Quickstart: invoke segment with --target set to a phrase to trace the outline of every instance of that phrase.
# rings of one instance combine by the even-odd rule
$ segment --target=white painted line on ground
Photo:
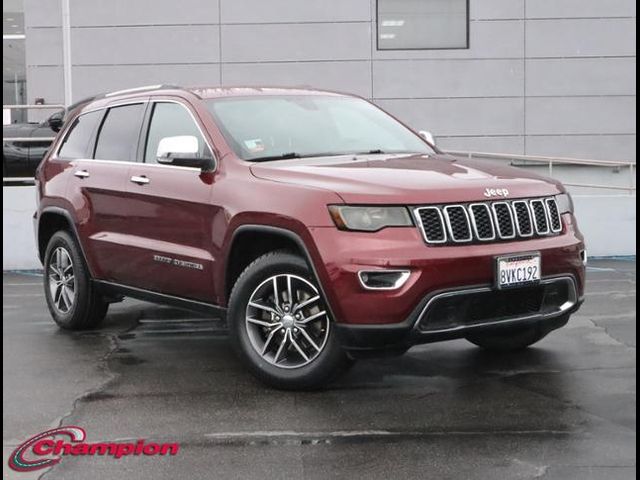
[[[603,295],[622,295],[629,296],[636,295],[636,290],[616,290],[614,291],[602,291],[592,292],[586,291],[586,295],[590,296]]]
[[[587,280],[587,284],[598,283],[623,283],[636,284],[636,280],[632,279],[608,278],[610,279],[592,279],[588,278]]]
[[[23,294],[7,294],[3,292],[3,297],[10,297],[14,298],[23,297],[40,297],[44,296],[44,293]]]
[[[499,434],[508,435],[531,435],[542,434],[546,435],[551,434],[570,435],[571,432],[560,430],[515,430],[499,432],[491,431],[399,431],[377,430],[346,430],[342,431],[316,432],[280,431],[258,431],[206,433],[204,437],[217,440],[249,439],[306,438],[335,438],[368,437],[409,436],[453,436],[457,435],[464,436],[483,436],[488,434],[493,435]]]
[[[3,283],[4,288],[5,287],[8,286],[12,287],[23,286],[42,286],[43,284],[42,282],[39,282],[35,283]]]
[[[174,323],[178,324],[183,323],[213,323],[215,320],[205,319],[148,319],[141,319],[139,322],[143,324],[145,323],[150,324],[167,324]]]
[[[217,331],[223,331],[219,329],[208,328],[204,329],[153,329],[141,331],[137,331],[140,333],[149,334],[174,334],[197,333],[209,333]]]

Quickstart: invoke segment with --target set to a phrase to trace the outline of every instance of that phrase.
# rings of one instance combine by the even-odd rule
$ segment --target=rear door
[[[135,252],[129,259],[132,275],[129,279],[130,285],[171,295],[206,301],[213,301],[213,265],[215,260],[211,252],[214,218],[218,209],[211,205],[212,190],[215,186],[214,175],[195,168],[165,165],[159,165],[156,161],[158,145],[162,138],[189,135],[197,138],[201,156],[212,156],[212,152],[195,113],[187,103],[167,99],[151,101],[139,153],[144,161],[132,167],[127,184],[129,197],[128,208],[131,215],[129,221]]]
[[[128,243],[127,225],[129,221],[126,197],[126,192],[129,169],[136,160],[138,143],[143,119],[147,104],[145,100],[121,105],[116,105],[106,109],[81,115],[77,127],[81,129],[84,121],[86,130],[93,129],[92,139],[87,147],[78,144],[76,152],[71,152],[75,158],[71,161],[73,172],[68,185],[68,196],[74,203],[74,208],[78,216],[78,227],[85,242],[85,250],[96,278],[118,282],[129,275],[131,248]],[[67,153],[63,144],[60,151],[60,156],[64,157]],[[83,148],[88,152],[80,157]],[[73,144],[65,148],[72,151]]]

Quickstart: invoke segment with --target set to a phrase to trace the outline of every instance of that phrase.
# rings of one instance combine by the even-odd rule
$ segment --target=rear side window
[[[95,111],[81,115],[75,120],[62,144],[58,154],[59,158],[72,160],[74,159],[91,158],[90,143],[94,133],[103,115],[104,111]]]
[[[138,140],[145,104],[136,104],[109,108],[98,135],[94,159],[121,161],[135,161]]]

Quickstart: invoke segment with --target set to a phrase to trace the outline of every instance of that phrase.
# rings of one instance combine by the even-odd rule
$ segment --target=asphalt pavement
[[[602,260],[590,262],[586,303],[567,325],[527,351],[515,354],[489,354],[463,340],[416,347],[400,358],[361,361],[325,391],[309,393],[280,392],[263,386],[249,375],[231,351],[222,322],[183,311],[130,300],[112,306],[103,330],[73,334],[59,330],[48,316],[39,275],[3,274],[3,478],[86,479],[318,479],[333,478],[358,479],[459,478],[632,479],[636,474],[636,260]],[[123,441],[130,439],[181,443],[176,456],[67,456],[51,469],[19,474],[8,469],[7,458],[16,446],[38,432],[61,425],[75,425],[86,429],[88,442]]]

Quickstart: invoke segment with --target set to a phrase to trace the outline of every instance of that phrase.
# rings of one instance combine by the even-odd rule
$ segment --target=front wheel
[[[284,389],[308,389],[317,388],[325,384],[347,368],[349,362],[338,341],[336,332],[328,309],[314,277],[303,259],[291,253],[278,251],[261,256],[247,267],[238,279],[230,296],[228,316],[232,340],[237,351],[255,376],[271,386]]]

